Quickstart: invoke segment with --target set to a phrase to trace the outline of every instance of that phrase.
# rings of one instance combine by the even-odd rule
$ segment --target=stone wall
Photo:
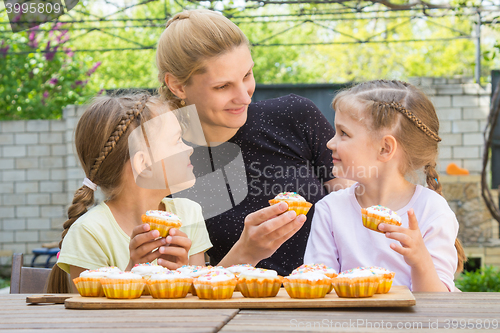
[[[0,259],[0,264],[10,263],[10,258],[4,255],[11,252],[18,252],[25,253],[25,262],[31,262],[31,250],[38,247],[47,242],[60,241],[62,225],[65,220],[67,205],[71,202],[74,191],[80,186],[84,174],[80,168],[73,153],[73,138],[74,128],[83,111],[82,107],[69,106],[64,110],[62,120],[46,120],[6,121],[0,122],[0,250],[3,255]]]
[[[472,82],[472,79],[466,78],[447,79],[443,78],[412,78],[411,82],[420,87],[430,96],[434,104],[440,123],[440,129],[439,133],[441,138],[438,163],[438,172],[444,172],[448,164],[453,162],[460,167],[468,169],[473,174],[480,174],[482,167],[482,158],[484,143],[483,132],[486,125],[490,102],[491,86],[482,87]]]
[[[443,194],[452,209],[455,213],[460,224],[459,237],[462,241],[467,256],[472,257],[481,258],[482,264],[500,266],[500,250],[499,225],[497,221],[493,219],[487,208],[481,195],[480,175],[474,175],[472,176],[447,176],[441,177],[441,181],[443,188]],[[498,191],[493,189],[492,194],[498,208]]]
[[[73,141],[74,129],[79,118],[84,111],[83,107],[69,106],[64,110],[62,120],[0,121],[0,264],[10,263],[9,257],[5,255],[11,251],[25,253],[25,263],[31,262],[31,251],[46,242],[59,241],[68,205],[71,201],[75,190],[80,186],[84,176],[73,153]],[[432,96],[441,124],[440,134],[443,139],[439,156],[439,169],[442,173],[450,161],[468,169],[473,174],[477,174],[481,171],[482,139],[482,132],[486,124],[489,101],[489,88],[483,88],[466,80],[456,79],[419,78],[411,80]],[[451,185],[445,192],[450,193],[450,204],[459,217],[461,228],[460,236],[465,243],[475,247],[480,247],[490,239],[498,239],[493,221],[488,222],[481,199],[470,193],[477,192],[477,185],[466,185],[464,195],[460,194],[461,190]],[[102,198],[102,194],[97,193],[97,198]]]

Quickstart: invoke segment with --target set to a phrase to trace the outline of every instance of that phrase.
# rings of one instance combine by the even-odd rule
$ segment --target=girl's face
[[[334,137],[327,143],[327,147],[332,151],[333,165],[334,163],[333,173],[336,177],[349,179],[360,182],[364,179],[377,176],[378,175],[377,150],[373,144],[373,139],[370,135],[366,126],[359,121],[354,119],[347,113],[352,110],[344,110],[342,111],[337,111],[335,115],[335,125],[336,133]]]
[[[169,193],[175,193],[195,185],[195,178],[190,160],[190,157],[193,152],[193,148],[185,144],[182,138],[182,133],[180,125],[176,117],[173,112],[163,112],[143,124],[139,130],[138,135],[133,135],[137,139],[143,141],[139,155],[143,157],[143,167],[137,167],[138,173],[142,176],[136,178],[137,185],[144,188],[153,189],[168,189]],[[131,145],[129,138],[129,146]]]
[[[205,63],[206,73],[198,74],[192,76],[189,84],[184,87],[185,91],[187,104],[194,104],[197,110],[206,135],[210,138],[217,137],[217,133],[236,131],[245,124],[247,117],[247,110],[255,89],[255,82],[252,70],[254,64],[249,49],[245,44],[214,58],[210,59]]]

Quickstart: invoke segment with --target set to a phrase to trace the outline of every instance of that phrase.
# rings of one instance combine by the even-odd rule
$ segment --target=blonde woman
[[[309,100],[295,95],[254,103],[250,103],[256,85],[253,75],[254,63],[252,59],[248,39],[238,27],[219,13],[206,10],[191,10],[176,14],[169,21],[159,40],[156,58],[159,75],[161,97],[180,107],[191,105],[196,107],[204,134],[205,144],[184,136],[195,148],[191,159],[197,179],[195,186],[174,196],[187,197],[201,204],[213,247],[208,252],[212,264],[227,265],[246,263],[276,270],[281,274],[287,274],[302,263],[310,226],[305,216],[286,211],[287,206],[284,202],[270,207],[268,201],[281,192],[297,192],[310,202],[317,203],[328,191],[345,187],[349,182],[334,178],[331,173],[332,161],[326,143],[334,135],[334,131],[317,107]],[[236,172],[234,164],[240,153],[244,164],[243,174]],[[309,221],[314,213],[312,208],[306,217]],[[219,182],[204,181],[211,178]]]

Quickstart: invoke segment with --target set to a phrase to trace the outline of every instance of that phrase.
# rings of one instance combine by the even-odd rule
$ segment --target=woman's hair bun
[[[167,21],[166,28],[172,23],[175,21],[180,20],[186,19],[190,18],[190,12],[188,11],[184,11],[179,13],[178,13],[173,16],[172,18]]]

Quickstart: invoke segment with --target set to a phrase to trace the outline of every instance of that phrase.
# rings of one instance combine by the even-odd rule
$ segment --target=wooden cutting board
[[[66,299],[79,296],[79,294],[44,294],[40,295],[34,295],[26,297],[26,303],[33,304],[51,303],[58,304],[64,304],[64,303]]]
[[[238,292],[234,292],[233,298],[224,300],[203,300],[189,294],[186,298],[176,299],[155,299],[150,296],[142,296],[137,299],[108,299],[104,297],[83,297],[79,296],[70,298],[65,300],[65,307],[72,309],[143,309],[153,308],[156,309],[187,308],[191,309],[200,308],[246,309],[253,308],[271,308],[275,309],[286,308],[325,308],[348,307],[406,307],[415,305],[416,301],[413,295],[406,286],[393,286],[388,294],[375,294],[374,296],[366,298],[339,298],[333,291],[324,298],[314,299],[294,299],[289,297],[284,288],[281,289],[276,297],[264,298],[245,298]]]

